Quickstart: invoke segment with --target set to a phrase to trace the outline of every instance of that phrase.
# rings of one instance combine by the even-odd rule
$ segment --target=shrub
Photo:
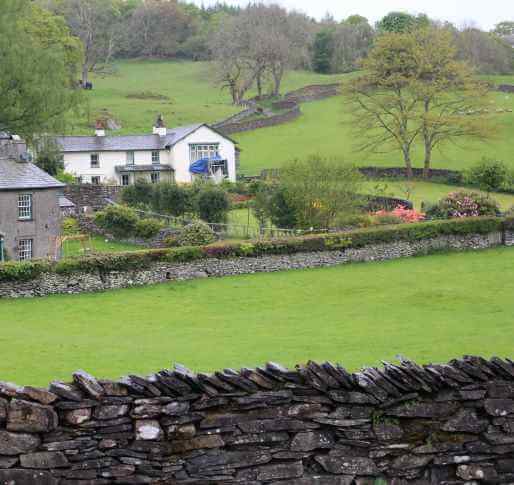
[[[196,200],[199,217],[203,220],[210,223],[221,223],[226,221],[227,215],[230,208],[230,203],[225,192],[219,188],[211,186],[207,186],[200,190]]]
[[[200,221],[196,221],[184,227],[177,239],[180,246],[200,246],[209,244],[215,241],[216,237],[212,229],[206,224]]]
[[[150,239],[156,236],[163,227],[164,226],[162,222],[156,219],[141,219],[136,222],[135,229],[135,236],[139,238],[146,239]]]
[[[80,233],[80,230],[79,225],[77,219],[76,219],[72,217],[67,217],[62,220],[62,231],[63,235],[68,236],[75,235]]]
[[[503,162],[484,158],[482,161],[472,167],[465,175],[466,182],[488,192],[504,190],[510,183],[509,170]]]
[[[361,214],[342,214],[337,217],[336,222],[336,227],[340,228],[355,227],[368,227],[374,223],[374,219],[368,214],[363,213]]]
[[[191,189],[172,183],[162,183],[155,186],[152,201],[152,206],[155,211],[165,213],[177,217],[184,215],[187,212],[191,210],[192,202],[192,193]]]
[[[0,281],[28,281],[36,278],[43,272],[51,270],[51,262],[44,260],[32,260],[30,261],[11,261],[0,263]]]
[[[460,191],[450,193],[444,198],[440,200],[436,206],[433,206],[426,211],[429,218],[457,218],[468,217],[489,216],[500,215],[500,210],[498,204],[495,200],[490,197],[479,193],[467,191]]]
[[[136,225],[138,218],[134,210],[126,206],[116,205],[107,206],[107,208],[95,214],[95,223],[100,227],[113,234],[114,236],[119,238],[128,237],[134,234]]]
[[[409,223],[418,222],[424,220],[425,214],[419,212],[414,209],[408,209],[402,206],[398,206],[392,211],[388,211],[382,210],[375,213],[375,220],[380,224],[388,224]]]
[[[121,197],[122,201],[131,206],[149,206],[152,202],[154,190],[154,186],[148,182],[141,180],[137,180],[134,184],[126,187],[122,190]]]

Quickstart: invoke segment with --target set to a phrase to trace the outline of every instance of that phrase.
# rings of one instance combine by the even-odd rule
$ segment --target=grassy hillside
[[[115,133],[149,132],[157,114],[162,113],[170,127],[197,122],[215,122],[240,110],[231,105],[228,93],[219,89],[212,81],[208,63],[156,61],[127,61],[116,64],[114,74],[104,77],[94,76],[94,91],[86,93],[89,103],[88,115],[70,125],[70,130],[79,133],[92,133],[92,126],[97,114],[104,110],[122,123],[122,129]],[[343,96],[302,105],[303,116],[288,124],[234,135],[243,150],[241,160],[241,174],[257,174],[264,168],[276,168],[289,159],[304,158],[311,154],[316,154],[343,159],[362,165],[402,165],[401,157],[395,153],[376,154],[372,155],[355,152],[356,139],[344,97]],[[434,154],[434,167],[462,169],[486,156],[498,158],[514,166],[513,138],[514,134],[514,113],[497,114],[499,127],[496,139],[487,144],[477,144],[464,140],[457,146],[452,145]],[[288,73],[283,84],[283,93],[312,83],[330,83],[346,79],[344,75],[332,76],[300,71]],[[514,109],[514,95],[500,93],[492,95],[499,106]],[[488,77],[499,83],[514,82],[514,76]],[[419,148],[414,155],[415,164],[419,166],[423,157]]]
[[[72,371],[83,368],[97,375],[115,377],[129,373],[146,373],[181,362],[197,370],[205,370],[256,365],[273,359],[289,366],[312,359],[337,361],[352,369],[365,365],[376,365],[381,359],[392,360],[399,354],[421,361],[442,361],[465,354],[513,356],[514,272],[514,248],[501,248],[486,251],[432,256],[379,263],[356,264],[322,269],[250,275],[175,283],[94,294],[0,301],[2,320],[0,375],[4,380],[44,385],[54,378],[68,379]]]
[[[69,127],[71,131],[81,134],[90,134],[94,128],[94,122],[97,114],[105,110],[122,123],[122,129],[115,133],[119,134],[142,133],[149,132],[158,113],[162,113],[169,127],[199,122],[215,122],[239,111],[240,108],[232,106],[229,94],[226,90],[222,91],[212,81],[209,63],[201,62],[146,61],[125,61],[115,64],[113,74],[105,76],[93,76],[94,90],[86,93],[89,106],[85,116]],[[283,86],[284,91],[296,89],[310,83],[329,83],[341,78],[337,76],[326,76],[304,71],[297,71],[286,74]]]

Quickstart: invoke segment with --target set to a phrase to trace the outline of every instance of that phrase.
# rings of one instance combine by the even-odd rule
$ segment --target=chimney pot
[[[159,114],[153,128],[153,134],[156,134],[162,137],[166,136],[167,132],[162,114]]]
[[[105,136],[105,125],[103,121],[103,120],[97,120],[96,122],[95,135],[101,137]]]

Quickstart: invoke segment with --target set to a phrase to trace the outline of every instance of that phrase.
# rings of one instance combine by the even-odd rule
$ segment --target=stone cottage
[[[3,236],[3,248],[7,259],[16,260],[29,260],[33,258],[41,258],[54,257],[56,253],[57,242],[61,232],[61,211],[59,203],[59,198],[65,185],[52,177],[29,161],[26,144],[16,136],[0,133],[0,232]]]

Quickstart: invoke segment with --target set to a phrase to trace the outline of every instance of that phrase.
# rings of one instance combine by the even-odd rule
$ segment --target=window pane
[[[134,153],[133,151],[130,151],[126,152],[126,160],[127,164],[131,165],[134,164]]]
[[[156,164],[160,163],[160,152],[158,151],[152,151],[152,163],[156,163]]]
[[[18,198],[18,218],[26,220],[28,219],[32,219],[32,194],[20,194]]]
[[[99,155],[97,154],[91,154],[90,156],[91,166],[92,168],[96,168],[99,167]]]
[[[23,239],[18,242],[18,259],[21,260],[27,260],[32,259],[32,244],[33,240],[31,239]]]

